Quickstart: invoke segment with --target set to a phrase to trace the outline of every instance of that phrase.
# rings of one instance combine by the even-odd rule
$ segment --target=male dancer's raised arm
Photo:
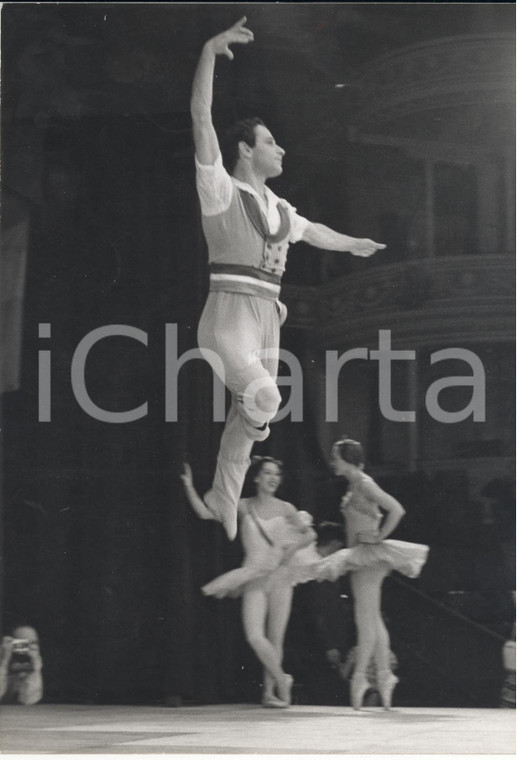
[[[191,101],[191,113],[193,124],[193,134],[197,158],[202,165],[212,165],[219,154],[219,146],[217,136],[212,121],[211,109],[213,98],[213,82],[216,55],[225,55],[232,61],[234,56],[228,45],[233,44],[246,44],[253,40],[253,33],[245,27],[246,17],[242,17],[235,25],[224,32],[208,40],[204,46],[197,67],[193,83]]]

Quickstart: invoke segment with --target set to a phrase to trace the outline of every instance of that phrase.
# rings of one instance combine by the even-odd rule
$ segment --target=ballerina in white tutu
[[[390,709],[393,689],[399,681],[390,668],[390,638],[381,614],[381,592],[384,579],[394,569],[412,578],[417,577],[427,558],[429,546],[388,539],[406,512],[401,504],[377,485],[373,479],[364,473],[364,453],[361,443],[345,438],[333,444],[330,465],[335,475],[346,478],[350,487],[341,504],[347,532],[348,548],[342,549],[315,564],[313,571],[317,580],[333,580],[351,571],[351,584],[354,601],[354,614],[357,631],[357,654],[354,672],[351,682],[351,699],[354,709],[359,710],[369,686],[367,672],[372,658],[376,666],[378,687],[384,709]]]
[[[282,463],[270,457],[253,457],[247,476],[256,486],[255,497],[240,500],[238,510],[241,540],[245,551],[243,566],[216,578],[202,588],[204,594],[221,598],[228,596],[242,596],[242,616],[245,636],[264,668],[262,703],[264,707],[287,708],[291,701],[292,677],[283,671],[282,666],[284,637],[291,610],[293,586],[314,577],[303,570],[313,565],[319,557],[315,544],[316,534],[310,525],[311,519],[309,514],[300,512],[291,504],[275,497],[282,478]],[[190,467],[186,465],[182,478],[188,499],[196,512],[202,519],[215,519],[194,489]]]

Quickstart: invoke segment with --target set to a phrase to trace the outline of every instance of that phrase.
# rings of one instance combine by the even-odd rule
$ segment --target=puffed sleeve
[[[233,191],[233,184],[230,176],[223,165],[221,154],[219,153],[213,165],[202,165],[195,156],[196,176],[196,185],[201,207],[201,211],[204,216],[214,216],[223,212],[229,208],[231,202]]]
[[[304,232],[309,223],[307,219],[298,214],[296,208],[283,199],[280,201],[288,210],[291,223],[291,231],[289,239],[289,243],[295,243],[301,240]]]

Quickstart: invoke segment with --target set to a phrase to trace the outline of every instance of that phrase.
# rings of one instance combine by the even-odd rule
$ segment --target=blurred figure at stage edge
[[[211,39],[204,45],[195,74],[191,99],[197,187],[200,200],[203,230],[208,246],[210,290],[198,327],[198,344],[203,355],[231,392],[232,402],[221,440],[212,487],[203,497],[206,508],[222,523],[230,540],[235,538],[237,531],[237,507],[254,442],[266,439],[269,434],[269,424],[279,409],[281,397],[276,384],[279,347],[279,330],[287,315],[286,307],[279,301],[280,285],[289,245],[301,240],[323,250],[346,251],[366,258],[385,246],[368,239],[353,238],[299,216],[293,206],[276,196],[266,185],[267,180],[280,176],[285,153],[263,122],[256,117],[235,123],[229,130],[221,150],[212,120],[213,81],[216,56],[223,55],[233,60],[231,45],[253,42],[253,33],[245,25],[245,17],[228,29]]]
[[[35,629],[26,625],[14,627],[11,634],[3,637],[0,647],[0,699],[3,704],[35,705],[43,698],[42,660],[39,645],[39,638]]]

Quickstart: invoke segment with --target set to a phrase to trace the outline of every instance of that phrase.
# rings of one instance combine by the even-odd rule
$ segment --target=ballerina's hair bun
[[[341,458],[345,461],[357,467],[364,465],[365,461],[364,449],[359,442],[344,436],[344,437],[335,444],[339,452]]]

